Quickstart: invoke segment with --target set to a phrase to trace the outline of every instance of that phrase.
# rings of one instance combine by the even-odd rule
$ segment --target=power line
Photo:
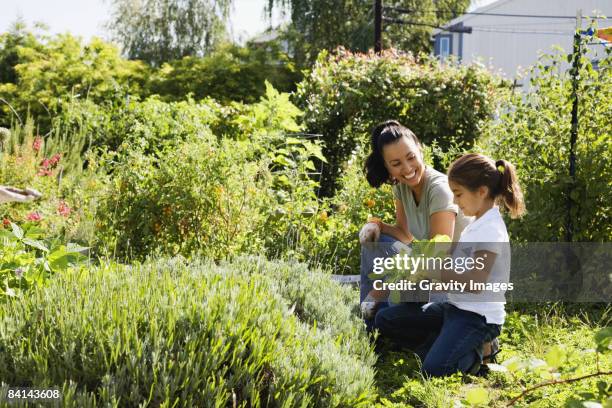
[[[471,27],[465,27],[456,25],[444,27],[438,25],[419,22],[409,21],[395,18],[391,18],[383,17],[381,21],[392,23],[410,25],[431,27],[437,29],[444,31],[450,32],[471,33]]]
[[[457,10],[415,10],[398,7],[385,6],[384,9],[398,12],[399,13],[410,14],[432,12],[438,14],[451,14],[455,17],[463,15],[476,15],[489,16],[506,17],[529,18],[563,19],[571,19],[575,20],[576,16],[545,15],[519,14],[497,13],[475,12],[464,12]],[[582,19],[612,19],[609,17],[587,16],[583,16]]]
[[[539,34],[560,35],[573,35],[575,32],[561,31],[554,31],[532,30],[509,30],[473,26],[473,31],[485,32],[500,33],[526,34]]]

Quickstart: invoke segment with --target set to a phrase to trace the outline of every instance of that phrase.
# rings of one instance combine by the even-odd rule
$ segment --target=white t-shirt
[[[490,251],[497,255],[487,280],[487,284],[509,284],[510,266],[510,249],[509,238],[505,224],[498,207],[495,206],[470,224],[463,230],[458,243],[452,255],[454,257],[472,257],[476,251]],[[478,293],[464,292],[448,293],[448,302],[463,310],[471,311],[484,316],[488,324],[503,324],[505,320],[505,289],[495,293],[489,290]]]

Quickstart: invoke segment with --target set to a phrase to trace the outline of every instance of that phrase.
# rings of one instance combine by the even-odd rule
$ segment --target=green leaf
[[[486,405],[489,401],[489,395],[487,390],[481,387],[471,389],[466,392],[465,400],[472,406]]]
[[[607,327],[602,329],[595,334],[595,341],[597,345],[597,351],[602,353],[609,351],[611,347],[612,337],[612,327]]]
[[[22,229],[16,224],[11,222],[11,225],[13,233],[19,240],[23,239],[24,235],[24,233]]]
[[[555,344],[546,354],[545,359],[546,363],[552,368],[557,368],[561,366],[566,359],[566,355],[565,350]]]
[[[23,238],[22,242],[27,245],[38,249],[45,252],[49,252],[49,249],[41,242],[33,239],[27,238]]]
[[[68,243],[66,248],[66,252],[69,253],[79,253],[79,254],[91,248],[87,247],[84,247],[74,243]]]
[[[506,367],[510,372],[515,372],[523,368],[524,364],[518,356],[514,356],[503,362],[502,365]]]

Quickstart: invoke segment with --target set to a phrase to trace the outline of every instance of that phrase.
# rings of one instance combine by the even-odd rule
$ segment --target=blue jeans
[[[501,329],[500,325],[486,323],[484,316],[468,311],[462,310],[449,303],[433,303],[424,312],[419,303],[402,303],[379,310],[375,317],[374,328],[378,329],[382,336],[390,338],[401,346],[411,349],[420,357],[423,364],[422,369],[425,374],[431,376],[443,376],[458,372],[466,373],[477,363],[482,363],[482,344],[499,336]]]

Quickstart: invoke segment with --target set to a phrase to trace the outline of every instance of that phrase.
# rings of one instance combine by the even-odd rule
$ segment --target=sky
[[[0,0],[0,32],[5,32],[20,15],[31,27],[34,22],[43,22],[48,26],[51,33],[69,32],[82,37],[87,40],[96,35],[108,41],[109,35],[103,26],[110,16],[110,0]],[[231,35],[234,40],[241,43],[265,30],[269,24],[264,15],[264,7],[268,0],[234,0],[234,4],[230,19],[231,25]],[[473,0],[472,8],[490,3],[495,0]],[[278,24],[281,20],[278,15],[273,20],[274,24]]]
[[[103,26],[110,16],[110,2],[103,0],[0,0],[0,32],[5,32],[20,15],[30,26],[35,22],[43,22],[48,26],[51,33],[68,32],[88,39],[95,35],[108,40],[109,35]],[[263,11],[267,0],[234,0],[234,4],[230,19],[232,24],[231,33],[234,40],[241,42],[263,31],[269,26]],[[281,20],[276,17],[273,22],[277,23]]]

